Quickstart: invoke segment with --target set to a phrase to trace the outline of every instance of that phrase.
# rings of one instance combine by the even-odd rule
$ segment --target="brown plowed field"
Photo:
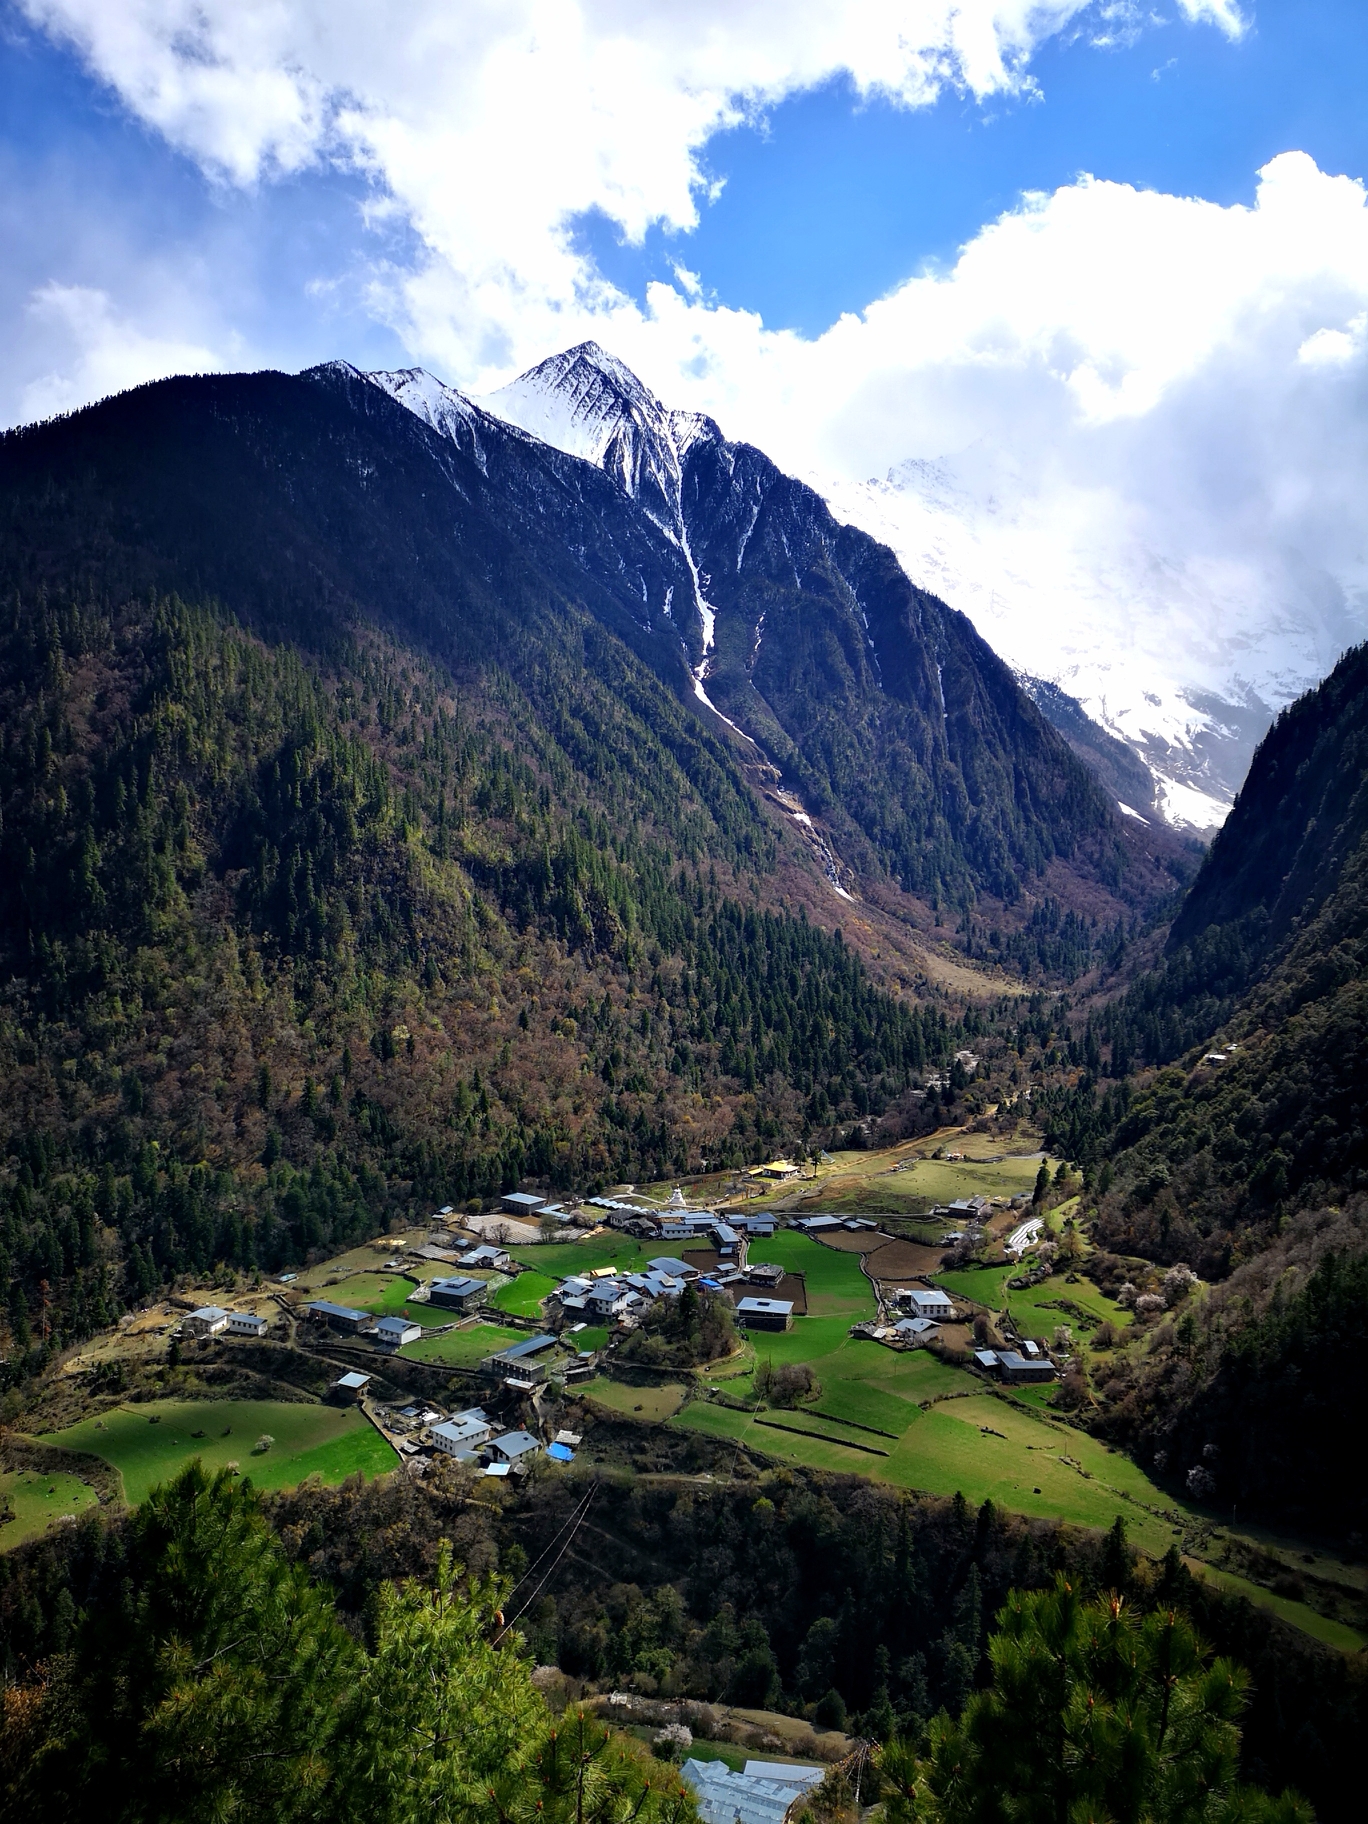
[[[870,1253],[864,1263],[866,1273],[874,1279],[885,1282],[899,1282],[915,1277],[935,1274],[938,1270],[944,1250],[940,1246],[930,1247],[900,1239],[882,1238],[882,1244]]]
[[[870,1253],[888,1241],[888,1237],[872,1230],[854,1231],[837,1230],[812,1236],[820,1244],[843,1252]]]

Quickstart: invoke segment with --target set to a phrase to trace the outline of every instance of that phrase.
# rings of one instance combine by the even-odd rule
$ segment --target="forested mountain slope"
[[[563,1190],[748,1159],[885,1105],[962,1033],[952,1007],[894,1002],[839,938],[781,910],[775,867],[813,867],[796,818],[757,793],[755,753],[694,692],[707,629],[689,533],[638,498],[641,463],[604,472],[421,378],[383,385],[337,363],[294,379],[273,373],[163,382],[0,440],[0,1109],[0,1240],[14,1340],[56,1346],[166,1276],[217,1261],[272,1266],[371,1232],[432,1201],[491,1197],[526,1176]],[[810,505],[756,453],[709,443],[764,493],[726,615],[785,628],[767,701],[785,704],[805,785],[872,875],[910,876],[931,895],[1013,894],[1049,864],[1116,873],[1143,900],[1158,876],[1135,865],[1080,765],[956,616],[915,596],[881,548],[853,533],[837,563],[830,524],[799,534]],[[908,646],[906,688],[852,631],[884,599]],[[722,470],[694,470],[714,501],[711,561],[732,562]],[[824,759],[844,725],[861,727],[839,793]]]
[[[1326,682],[1285,711],[1259,750],[1248,780],[1174,924],[1163,968],[1136,985],[1117,1009],[1111,1027],[1114,1048],[1162,1059],[1196,1045],[1185,1066],[1165,1069],[1133,1103],[1115,1138],[1119,1183],[1104,1220],[1112,1242],[1218,1271],[1277,1227],[1286,1214],[1363,1185],[1368,1167],[1368,1130],[1362,1092],[1368,1053],[1368,648],[1349,653]]]
[[[1113,1093],[1112,1181],[1098,1208],[1094,1236],[1116,1254],[1188,1263],[1219,1284],[1211,1295],[1169,1318],[1101,1389],[1098,1425],[1195,1494],[1317,1533],[1368,1535],[1368,1479],[1357,1443],[1368,1421],[1361,1366],[1368,1343],[1368,1129],[1363,1089],[1368,1077],[1368,648],[1349,652],[1328,680],[1284,713],[1259,750],[1248,780],[1174,924],[1163,967],[1134,986],[1112,1017],[1113,1062],[1131,1046],[1143,1056],[1182,1057],[1146,1079],[1129,1098]]]
[[[6,993],[0,1032],[5,1267],[14,1333],[72,1334],[108,1318],[120,1296],[213,1261],[274,1266],[362,1236],[431,1201],[493,1196],[528,1173],[562,1189],[752,1156],[801,1134],[811,1113],[879,1107],[955,1037],[944,1011],[892,1001],[840,941],[795,918],[759,912],[741,884],[766,865],[766,829],[694,720],[620,645],[595,669],[565,666],[540,706],[495,667],[462,689],[376,634],[313,663],[173,601],[119,607],[11,607],[1,641],[0,932]]]

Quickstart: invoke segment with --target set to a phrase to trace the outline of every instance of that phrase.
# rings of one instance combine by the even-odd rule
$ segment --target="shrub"
[[[275,1440],[272,1435],[263,1433],[258,1438],[252,1448],[252,1454],[265,1454],[273,1447]]]

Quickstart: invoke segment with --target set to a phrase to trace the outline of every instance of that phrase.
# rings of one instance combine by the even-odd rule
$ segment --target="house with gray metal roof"
[[[667,1256],[653,1258],[647,1262],[647,1266],[652,1270],[683,1282],[698,1280],[699,1272],[697,1268],[689,1265],[681,1259]]]
[[[501,1208],[507,1213],[515,1216],[528,1217],[535,1216],[547,1202],[546,1198],[538,1194],[518,1192],[512,1192],[501,1196]]]
[[[786,1331],[792,1327],[793,1311],[793,1302],[756,1296],[739,1299],[736,1307],[738,1319],[746,1329]]]
[[[1013,1350],[998,1351],[998,1364],[1003,1380],[1010,1382],[1037,1382],[1053,1380],[1056,1376],[1056,1367],[1048,1356],[1042,1355],[1033,1360]]]
[[[542,1448],[541,1441],[525,1430],[514,1430],[492,1440],[487,1448],[493,1460],[511,1464],[522,1461],[540,1452]]]
[[[683,1764],[680,1775],[694,1793],[703,1824],[782,1824],[799,1790],[789,1783],[750,1774],[732,1772],[722,1762],[700,1761],[690,1757]]]
[[[317,1300],[305,1306],[306,1314],[315,1321],[337,1330],[356,1332],[373,1321],[371,1313],[342,1306],[327,1300]]]
[[[543,1380],[558,1356],[555,1336],[539,1334],[527,1337],[482,1361],[481,1367],[485,1373],[500,1377],[512,1376],[522,1380],[535,1382]]]
[[[938,1323],[929,1318],[918,1316],[902,1318],[894,1326],[894,1332],[904,1342],[917,1342],[926,1341],[940,1329]]]
[[[468,1269],[477,1267],[501,1271],[506,1270],[511,1264],[511,1258],[505,1249],[492,1244],[481,1244],[468,1251],[463,1257],[461,1264]]]
[[[472,1455],[487,1443],[493,1434],[493,1425],[481,1408],[471,1408],[453,1415],[451,1419],[431,1427],[430,1434],[435,1448],[451,1456]]]
[[[464,1275],[434,1279],[429,1284],[429,1301],[433,1305],[462,1312],[474,1309],[483,1304],[488,1294],[488,1282],[476,1277]]]

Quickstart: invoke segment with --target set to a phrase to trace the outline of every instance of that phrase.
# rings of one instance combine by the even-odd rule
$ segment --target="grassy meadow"
[[[482,1322],[426,1337],[404,1347],[404,1358],[468,1368],[478,1366],[481,1360],[526,1337],[527,1331]]]
[[[682,1406],[687,1390],[683,1384],[641,1385],[598,1377],[576,1388],[576,1397],[583,1397],[615,1413],[649,1422],[661,1422],[674,1416]]]
[[[0,1498],[7,1498],[14,1517],[0,1528],[0,1551],[8,1550],[42,1534],[61,1515],[81,1515],[97,1503],[98,1498],[94,1489],[73,1474],[16,1470],[0,1476]]]
[[[358,1471],[367,1476],[382,1474],[396,1466],[396,1455],[358,1410],[305,1403],[270,1401],[165,1401],[117,1408],[41,1439],[44,1443],[96,1455],[119,1471],[129,1505],[139,1505],[150,1491],[198,1455],[211,1472],[236,1461],[241,1474],[263,1489],[291,1487],[314,1474],[331,1486]],[[253,1446],[264,1433],[275,1440],[269,1451],[253,1456]]]

